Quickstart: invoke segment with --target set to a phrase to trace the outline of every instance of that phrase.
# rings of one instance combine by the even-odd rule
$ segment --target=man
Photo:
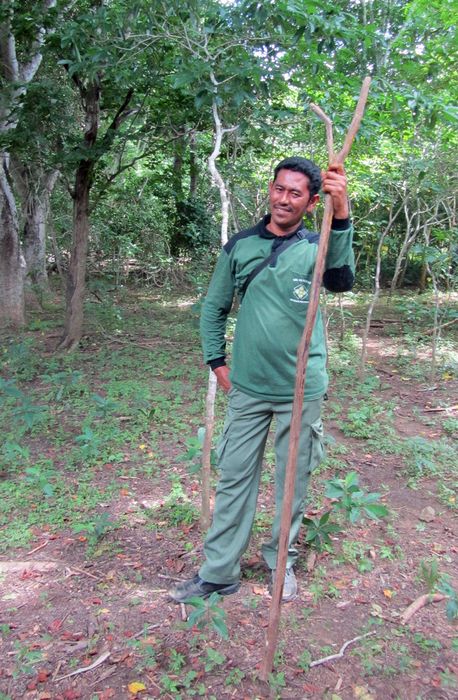
[[[304,230],[302,218],[313,211],[319,199],[320,186],[332,197],[334,216],[323,281],[326,288],[334,292],[349,291],[355,279],[346,177],[342,166],[333,166],[323,174],[313,162],[298,156],[282,160],[275,169],[273,182],[269,184],[270,214],[255,226],[232,237],[222,250],[204,303],[201,320],[201,333],[205,360],[216,374],[218,383],[228,395],[228,411],[219,450],[220,479],[217,487],[213,521],[204,544],[205,561],[196,576],[175,586],[168,593],[175,601],[182,602],[194,596],[206,597],[216,590],[221,596],[236,592],[240,585],[240,559],[248,545],[255,513],[264,448],[272,417],[276,419],[275,514],[270,541],[262,546],[263,556],[272,573],[271,586],[275,574],[292,404],[294,394],[297,348],[303,331],[319,236]],[[322,458],[321,404],[327,388],[325,335],[319,312],[311,340],[308,360],[287,567],[282,600],[292,600],[298,593],[293,567],[298,555],[295,547],[302,519],[308,476]],[[235,293],[242,299],[234,338],[232,371],[226,364],[225,327]],[[270,262],[250,276],[267,257]]]

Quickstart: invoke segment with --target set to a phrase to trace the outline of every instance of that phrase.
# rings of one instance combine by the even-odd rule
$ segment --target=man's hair
[[[309,179],[310,186],[309,184],[310,197],[318,193],[321,187],[321,171],[315,163],[303,157],[293,156],[283,160],[274,168],[274,182],[280,170],[285,169],[301,173]]]

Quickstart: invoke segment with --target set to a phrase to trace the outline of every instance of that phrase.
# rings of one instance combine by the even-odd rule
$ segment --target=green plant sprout
[[[81,446],[80,451],[81,456],[84,460],[96,458],[99,454],[100,439],[87,424],[83,429],[82,433],[74,438],[75,442]]]
[[[47,412],[46,407],[34,405],[29,397],[24,394],[16,385],[14,378],[7,381],[0,378],[0,391],[4,396],[0,396],[0,407],[6,407],[8,397],[15,399],[18,405],[9,412],[21,434],[24,432],[21,422],[25,424],[25,432],[30,431],[34,425],[43,419]]]
[[[68,371],[64,370],[53,374],[46,374],[41,377],[43,380],[53,385],[56,389],[54,400],[58,402],[70,393],[73,388],[78,385],[83,375],[81,371]]]
[[[93,549],[104,536],[110,531],[117,527],[116,521],[111,520],[108,513],[104,512],[99,516],[91,520],[76,524],[72,528],[74,533],[86,533],[87,540],[89,548]]]
[[[187,623],[190,628],[195,626],[200,630],[209,627],[213,628],[223,639],[227,640],[229,637],[226,622],[226,611],[219,606],[218,603],[221,597],[216,591],[206,599],[194,597],[185,602],[195,608],[189,617]]]
[[[97,394],[93,394],[91,397],[95,403],[97,407],[97,416],[105,418],[108,413],[112,412],[118,408],[118,403],[110,399],[105,398]]]
[[[428,561],[423,560],[420,563],[418,578],[425,583],[429,594],[440,593],[447,597],[446,611],[446,615],[449,621],[457,620],[458,616],[458,591],[451,585],[449,576],[440,572],[436,560]]]
[[[54,471],[50,469],[42,469],[36,465],[31,467],[27,467],[25,471],[27,481],[36,486],[42,491],[45,496],[49,498],[54,496],[54,488],[51,482],[52,477],[56,475]]]
[[[351,523],[354,524],[365,515],[372,519],[377,520],[382,517],[386,517],[389,513],[387,507],[379,502],[381,495],[375,492],[369,493],[365,493],[359,485],[359,478],[357,472],[351,472],[343,478],[336,478],[326,481],[325,496],[336,500],[332,507],[337,510],[343,510]]]
[[[332,549],[332,543],[330,537],[331,534],[335,534],[341,532],[341,528],[336,524],[329,522],[332,511],[328,511],[321,516],[322,517],[310,518],[304,516],[302,522],[307,528],[305,540],[310,546],[318,551],[322,551],[326,549]]]
[[[199,473],[201,469],[201,458],[205,434],[205,427],[200,427],[197,432],[197,436],[192,436],[187,439],[186,442],[187,451],[176,460],[184,463],[184,461],[189,462],[188,471],[191,475]],[[212,447],[210,458],[211,467],[215,467],[217,463],[217,457],[216,450]]]

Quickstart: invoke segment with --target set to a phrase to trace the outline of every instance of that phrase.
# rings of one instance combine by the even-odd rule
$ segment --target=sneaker
[[[207,598],[216,591],[219,595],[229,595],[238,591],[240,587],[240,581],[230,584],[220,584],[203,581],[198,574],[191,579],[182,582],[171,588],[168,592],[169,596],[176,602],[183,603],[194,597]]]
[[[293,600],[297,595],[297,581],[292,567],[288,567],[285,572],[285,576],[282,597],[282,602],[287,602]],[[269,593],[272,595],[275,576],[275,570],[271,570],[271,581],[269,585]]]

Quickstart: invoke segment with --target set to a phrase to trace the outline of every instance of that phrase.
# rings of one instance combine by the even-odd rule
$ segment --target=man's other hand
[[[225,393],[228,393],[232,386],[229,378],[229,374],[230,370],[228,366],[224,365],[215,369],[214,372],[217,378],[218,385],[220,386]]]
[[[349,212],[347,188],[347,180],[345,171],[342,165],[331,165],[328,170],[322,172],[322,187],[323,191],[331,196],[333,204],[333,214],[336,219],[345,219],[349,217]]]

